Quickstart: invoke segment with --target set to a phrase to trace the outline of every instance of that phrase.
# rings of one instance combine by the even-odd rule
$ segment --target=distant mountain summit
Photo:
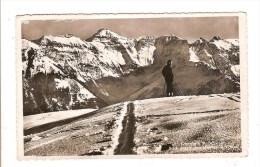
[[[104,39],[103,40],[103,41],[107,40],[122,38],[120,39],[125,39],[125,40],[128,38],[123,37],[118,34],[107,29],[101,29],[99,30],[91,37],[85,40],[91,42],[92,42],[96,40],[100,42],[100,40]],[[110,41],[106,41],[108,42]]]
[[[173,34],[157,37],[149,36],[145,36],[134,39],[129,39],[107,29],[101,29],[91,37],[85,40],[80,39],[72,34],[61,35],[57,36],[44,36],[37,40],[31,41],[22,38],[23,87],[24,103],[24,115],[53,111],[83,108],[99,108],[122,100],[141,99],[162,96],[164,81],[161,75],[161,69],[169,59],[173,60],[175,67],[173,70],[183,88],[184,94],[201,94],[239,92],[239,41],[236,39],[222,39],[216,36],[208,41],[203,37],[192,43]]]
[[[123,37],[119,35],[118,34],[106,29],[101,29],[91,37],[86,40],[86,41],[94,43],[103,44],[104,48],[105,49],[110,50],[117,53],[116,54],[123,61],[122,61],[121,65],[125,65],[124,66],[122,70],[124,71],[127,70],[126,72],[130,72],[128,70],[131,70],[132,67],[139,67],[146,66],[153,63],[153,53],[154,39],[151,37],[142,37],[139,39],[129,39],[125,37]],[[142,47],[136,47],[137,43],[141,44],[141,41],[143,41],[142,43],[150,43],[150,45],[142,45]]]

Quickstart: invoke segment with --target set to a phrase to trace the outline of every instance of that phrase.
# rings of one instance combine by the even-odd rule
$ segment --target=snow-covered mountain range
[[[24,115],[60,110],[64,110],[80,108],[99,108],[109,104],[123,100],[132,99],[138,99],[154,97],[160,97],[162,93],[164,82],[161,76],[161,69],[168,59],[172,59],[175,65],[174,72],[183,84],[184,93],[189,94],[202,94],[230,92],[239,91],[239,41],[236,39],[222,39],[218,37],[214,37],[208,41],[202,38],[193,43],[189,43],[188,41],[174,35],[163,36],[159,37],[145,36],[134,39],[127,38],[106,29],[101,29],[90,38],[83,40],[70,34],[57,36],[44,36],[37,40],[31,41],[22,38],[23,87],[24,103]],[[192,86],[187,83],[194,82]]]

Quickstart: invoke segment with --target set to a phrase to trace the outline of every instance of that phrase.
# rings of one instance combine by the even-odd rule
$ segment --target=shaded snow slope
[[[83,109],[79,110],[74,110],[64,111],[45,113],[39,114],[27,116],[24,116],[23,123],[24,121],[24,129],[26,132],[26,130],[41,126],[52,123],[57,123],[63,120],[70,119],[81,116],[81,117],[86,114],[96,111],[96,109]]]
[[[124,108],[124,104],[116,104],[93,112],[87,116],[78,119],[66,124],[60,125],[44,131],[40,131],[33,134],[29,134],[24,137],[24,143],[25,141],[24,149],[25,155],[35,155],[48,156],[53,155],[60,156],[75,155],[73,156],[86,155],[102,155],[104,151],[107,154],[113,154],[113,149],[111,153],[111,148],[115,141],[118,137],[113,134],[117,134],[117,128],[120,128],[119,125],[121,122],[116,121],[121,119],[119,118],[124,117],[121,112]]]
[[[124,154],[124,150],[131,154],[164,154],[193,153],[237,153],[241,151],[240,104],[240,94],[216,94],[214,95],[173,97],[152,99],[121,103],[107,107],[93,113],[94,114],[64,125],[58,126],[52,129],[45,131],[25,136],[25,155],[31,155],[42,156],[47,155],[58,156],[81,155],[85,156],[98,155]],[[128,145],[133,142],[135,147],[127,147],[123,144],[127,141]]]

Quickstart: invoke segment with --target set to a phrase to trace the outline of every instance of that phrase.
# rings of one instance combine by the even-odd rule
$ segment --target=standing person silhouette
[[[168,60],[166,65],[164,67],[162,71],[163,76],[164,76],[167,87],[167,88],[166,92],[168,97],[171,96],[173,96],[173,82],[174,76],[172,70],[172,60]]]
[[[35,56],[35,52],[34,49],[31,48],[28,52],[27,55],[28,53],[28,62],[26,71],[25,76],[26,80],[27,79],[31,77],[31,68],[34,68],[33,61]]]

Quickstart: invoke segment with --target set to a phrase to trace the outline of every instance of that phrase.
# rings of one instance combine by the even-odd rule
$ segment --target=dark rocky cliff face
[[[189,48],[188,41],[186,40],[179,39],[178,37],[174,36],[164,36],[156,39],[155,44],[156,49],[154,53],[155,65],[159,66],[166,65],[164,64],[168,61],[166,60],[172,60],[174,65],[181,68],[182,67],[189,61]]]
[[[23,105],[24,115],[36,114],[39,113],[58,111],[63,110],[69,110],[85,108],[94,108],[103,107],[105,104],[101,101],[95,97],[83,97],[87,95],[83,93],[79,90],[82,89],[78,82],[70,78],[65,78],[58,74],[52,73],[48,74],[42,73],[38,73],[30,79],[23,81],[23,91],[24,107]],[[66,81],[70,84],[63,87],[57,86],[57,81],[62,81]]]

